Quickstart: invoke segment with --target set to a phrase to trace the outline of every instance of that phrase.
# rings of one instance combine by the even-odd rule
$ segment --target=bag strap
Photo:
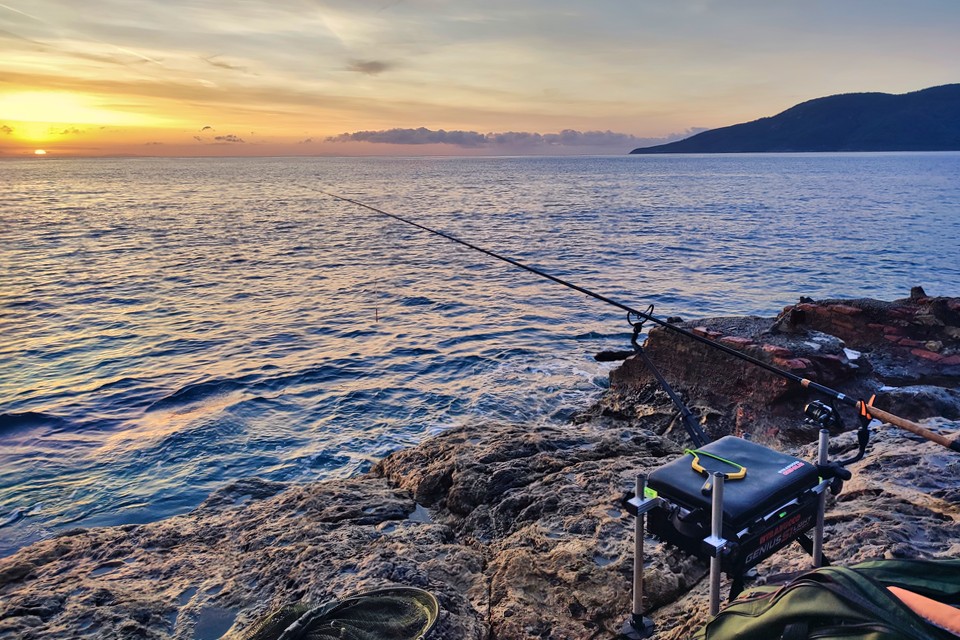
[[[809,624],[805,621],[798,621],[786,625],[782,634],[780,640],[807,640],[809,633]]]

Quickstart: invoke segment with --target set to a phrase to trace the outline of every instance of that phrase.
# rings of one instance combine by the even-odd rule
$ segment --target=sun
[[[35,149],[33,153],[38,156],[42,156],[47,154],[46,150],[42,149]]]

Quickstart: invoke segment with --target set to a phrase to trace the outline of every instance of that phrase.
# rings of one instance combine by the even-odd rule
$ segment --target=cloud
[[[142,64],[152,62],[156,62],[151,60],[140,57],[136,57],[132,61],[129,53],[124,52],[124,58],[114,54],[100,54],[77,51],[71,51],[70,54],[73,57],[101,63],[128,66],[135,64]]]
[[[306,139],[299,141],[298,144],[311,144],[314,142],[313,138],[306,138]]]
[[[349,71],[374,76],[391,69],[394,65],[386,62],[374,60],[365,61],[361,60],[352,60],[347,68]]]
[[[226,135],[217,135],[212,138],[212,142],[215,144],[242,144],[246,141],[239,136],[234,134],[228,134]],[[206,144],[211,141],[211,138],[200,135],[194,135],[193,138],[198,142]],[[214,131],[213,127],[208,125],[203,127],[200,132]],[[254,135],[252,131],[250,135]]]
[[[85,132],[76,128],[67,128],[69,129],[64,129],[57,132],[60,135],[79,135]]]
[[[2,125],[1,127],[0,125],[0,133],[7,135],[8,135],[12,134],[14,130],[10,127],[6,125]]]
[[[400,4],[404,0],[394,0],[387,3],[380,7],[376,12],[379,13],[391,8],[395,6]]]
[[[379,131],[360,131],[352,133],[346,133],[326,138],[326,142],[366,142],[388,144],[404,144],[409,145],[432,144],[451,144],[464,147],[474,147],[484,145],[487,141],[486,135],[475,132],[438,130],[434,131],[421,127],[417,129],[403,129],[399,128]]]
[[[161,146],[165,144],[163,142],[155,141],[150,141],[152,142],[148,142],[144,143],[144,146]]]
[[[216,60],[220,56],[201,57],[202,60],[212,66],[223,69],[233,71],[248,72],[248,69],[219,60]]]
[[[362,142],[403,145],[446,144],[469,148],[496,146],[529,148],[536,147],[585,147],[630,148],[660,144],[688,137],[703,130],[698,128],[660,138],[641,138],[628,134],[609,131],[588,131],[564,130],[558,133],[513,132],[491,133],[481,133],[473,131],[458,131],[432,130],[422,127],[415,129],[398,128],[378,131],[361,131],[328,137],[326,142]]]

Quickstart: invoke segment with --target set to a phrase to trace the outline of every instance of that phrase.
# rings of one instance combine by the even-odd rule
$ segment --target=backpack
[[[960,636],[960,610],[949,605],[960,604],[960,559],[939,560],[880,560],[866,562],[849,567],[823,567],[804,573],[782,586],[764,586],[749,590],[724,608],[695,634],[694,640],[946,640],[957,640]]]

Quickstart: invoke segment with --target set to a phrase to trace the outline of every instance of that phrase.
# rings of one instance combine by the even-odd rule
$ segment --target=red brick
[[[952,298],[947,301],[947,305],[949,309],[956,312],[960,312],[960,299]]]
[[[763,351],[774,357],[783,358],[789,358],[794,355],[791,350],[781,346],[769,344],[764,344],[762,347]]]
[[[904,332],[904,328],[900,327],[892,326],[883,326],[883,330],[884,334],[891,335],[896,335],[901,336]]]
[[[942,356],[934,352],[923,349],[912,349],[911,353],[916,356],[934,362],[940,362],[945,358]]]
[[[848,305],[838,304],[830,305],[829,309],[833,312],[849,316],[857,315],[862,313],[862,309]]]
[[[719,342],[725,343],[737,347],[746,347],[754,344],[752,340],[746,338],[735,336],[724,336],[719,339]]]
[[[822,355],[816,356],[816,359],[819,360],[830,361],[842,364],[845,360],[845,358],[838,355],[832,354],[826,354]]]
[[[925,342],[912,339],[908,338],[901,338],[899,341],[899,345],[911,348],[918,348],[925,347]]]
[[[697,327],[691,330],[696,334],[710,339],[715,340],[723,335],[721,332],[715,331],[710,329],[706,327]]]
[[[887,314],[894,317],[903,318],[911,318],[918,313],[916,309],[905,307],[894,307],[888,310],[887,309]]]
[[[833,316],[831,319],[831,324],[836,327],[840,327],[849,330],[855,330],[855,324],[849,320],[847,316]]]
[[[896,343],[899,343],[901,339],[899,336],[893,335],[891,335],[887,334],[889,335],[884,335],[884,338],[889,341]]]
[[[941,364],[948,366],[955,366],[960,365],[960,354],[954,355],[943,357]]]
[[[793,358],[789,359],[783,358],[774,358],[774,362],[776,365],[786,369],[799,370],[807,369],[812,363],[808,360],[804,358]]]

